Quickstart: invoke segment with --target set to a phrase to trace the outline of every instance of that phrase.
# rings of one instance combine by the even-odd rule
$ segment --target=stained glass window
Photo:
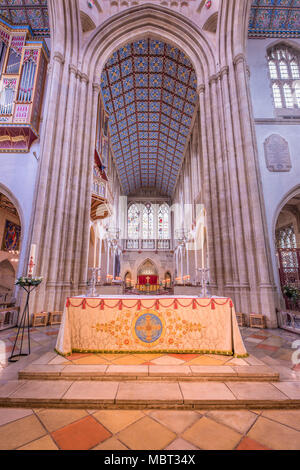
[[[276,235],[277,243],[279,249],[288,249],[297,248],[296,236],[292,225],[285,227],[278,230]]]
[[[169,206],[166,204],[162,204],[164,205],[160,205],[158,213],[158,239],[169,239]]]
[[[154,239],[154,212],[153,207],[151,203],[148,203],[144,205],[143,209],[142,232],[143,238],[144,240],[149,239]]]
[[[137,204],[133,204],[129,207],[128,212],[128,238],[131,239],[137,239],[139,238],[140,226],[140,212],[139,208]]]

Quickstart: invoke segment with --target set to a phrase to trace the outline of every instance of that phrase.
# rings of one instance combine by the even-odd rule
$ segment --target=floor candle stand
[[[23,288],[27,294],[25,306],[22,315],[19,325],[17,334],[13,348],[12,353],[8,361],[11,362],[17,362],[19,357],[29,356],[31,352],[30,347],[30,317],[29,308],[30,294],[37,288],[41,281],[35,284],[30,283],[26,284],[18,284]],[[26,328],[27,328],[28,342],[28,353],[23,353],[23,349],[24,335]],[[15,355],[15,352],[19,339],[21,339],[21,343],[19,353]],[[26,326],[27,322],[27,327]]]

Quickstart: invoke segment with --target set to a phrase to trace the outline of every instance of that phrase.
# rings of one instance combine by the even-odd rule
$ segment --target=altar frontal
[[[98,298],[86,298],[78,297],[68,298],[66,304],[55,350],[60,354],[65,356],[75,352],[86,353],[177,353],[186,353],[232,355],[238,357],[243,357],[247,356],[236,318],[234,306],[230,298],[217,298],[207,299],[191,297],[133,297],[115,298],[102,296]]]

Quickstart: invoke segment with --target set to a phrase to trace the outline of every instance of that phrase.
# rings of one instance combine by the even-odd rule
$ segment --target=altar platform
[[[206,299],[190,296],[103,296],[97,298],[75,297],[67,299],[62,321],[56,345],[56,351],[63,356],[67,356],[73,353],[108,353],[112,354],[129,353],[170,353],[193,354],[210,354],[240,357],[247,357],[247,352],[243,342],[237,322],[233,302],[228,298],[210,298]]]

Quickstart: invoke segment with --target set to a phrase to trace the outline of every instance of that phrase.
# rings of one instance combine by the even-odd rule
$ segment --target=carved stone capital
[[[65,60],[63,55],[59,52],[55,52],[53,55],[53,61],[56,61],[62,65],[64,64]]]
[[[206,93],[205,92],[205,86],[204,84],[200,84],[197,89],[197,91],[198,95]]]
[[[209,79],[209,85],[216,84],[218,80],[218,75],[216,74],[214,75],[212,75]]]
[[[101,89],[100,84],[95,82],[94,82],[92,86],[94,94],[95,93],[100,93]]]
[[[246,59],[244,54],[241,53],[237,55],[233,60],[234,67],[235,66],[236,66],[242,63],[242,64],[246,64]]]
[[[73,73],[76,77],[77,73],[77,67],[75,65],[71,64],[69,66],[69,71],[71,75]]]
[[[87,83],[89,83],[89,78],[86,74],[82,73],[79,72],[81,81]]]
[[[224,76],[228,76],[229,74],[229,66],[225,66],[221,68],[220,72],[220,76],[223,78]]]

